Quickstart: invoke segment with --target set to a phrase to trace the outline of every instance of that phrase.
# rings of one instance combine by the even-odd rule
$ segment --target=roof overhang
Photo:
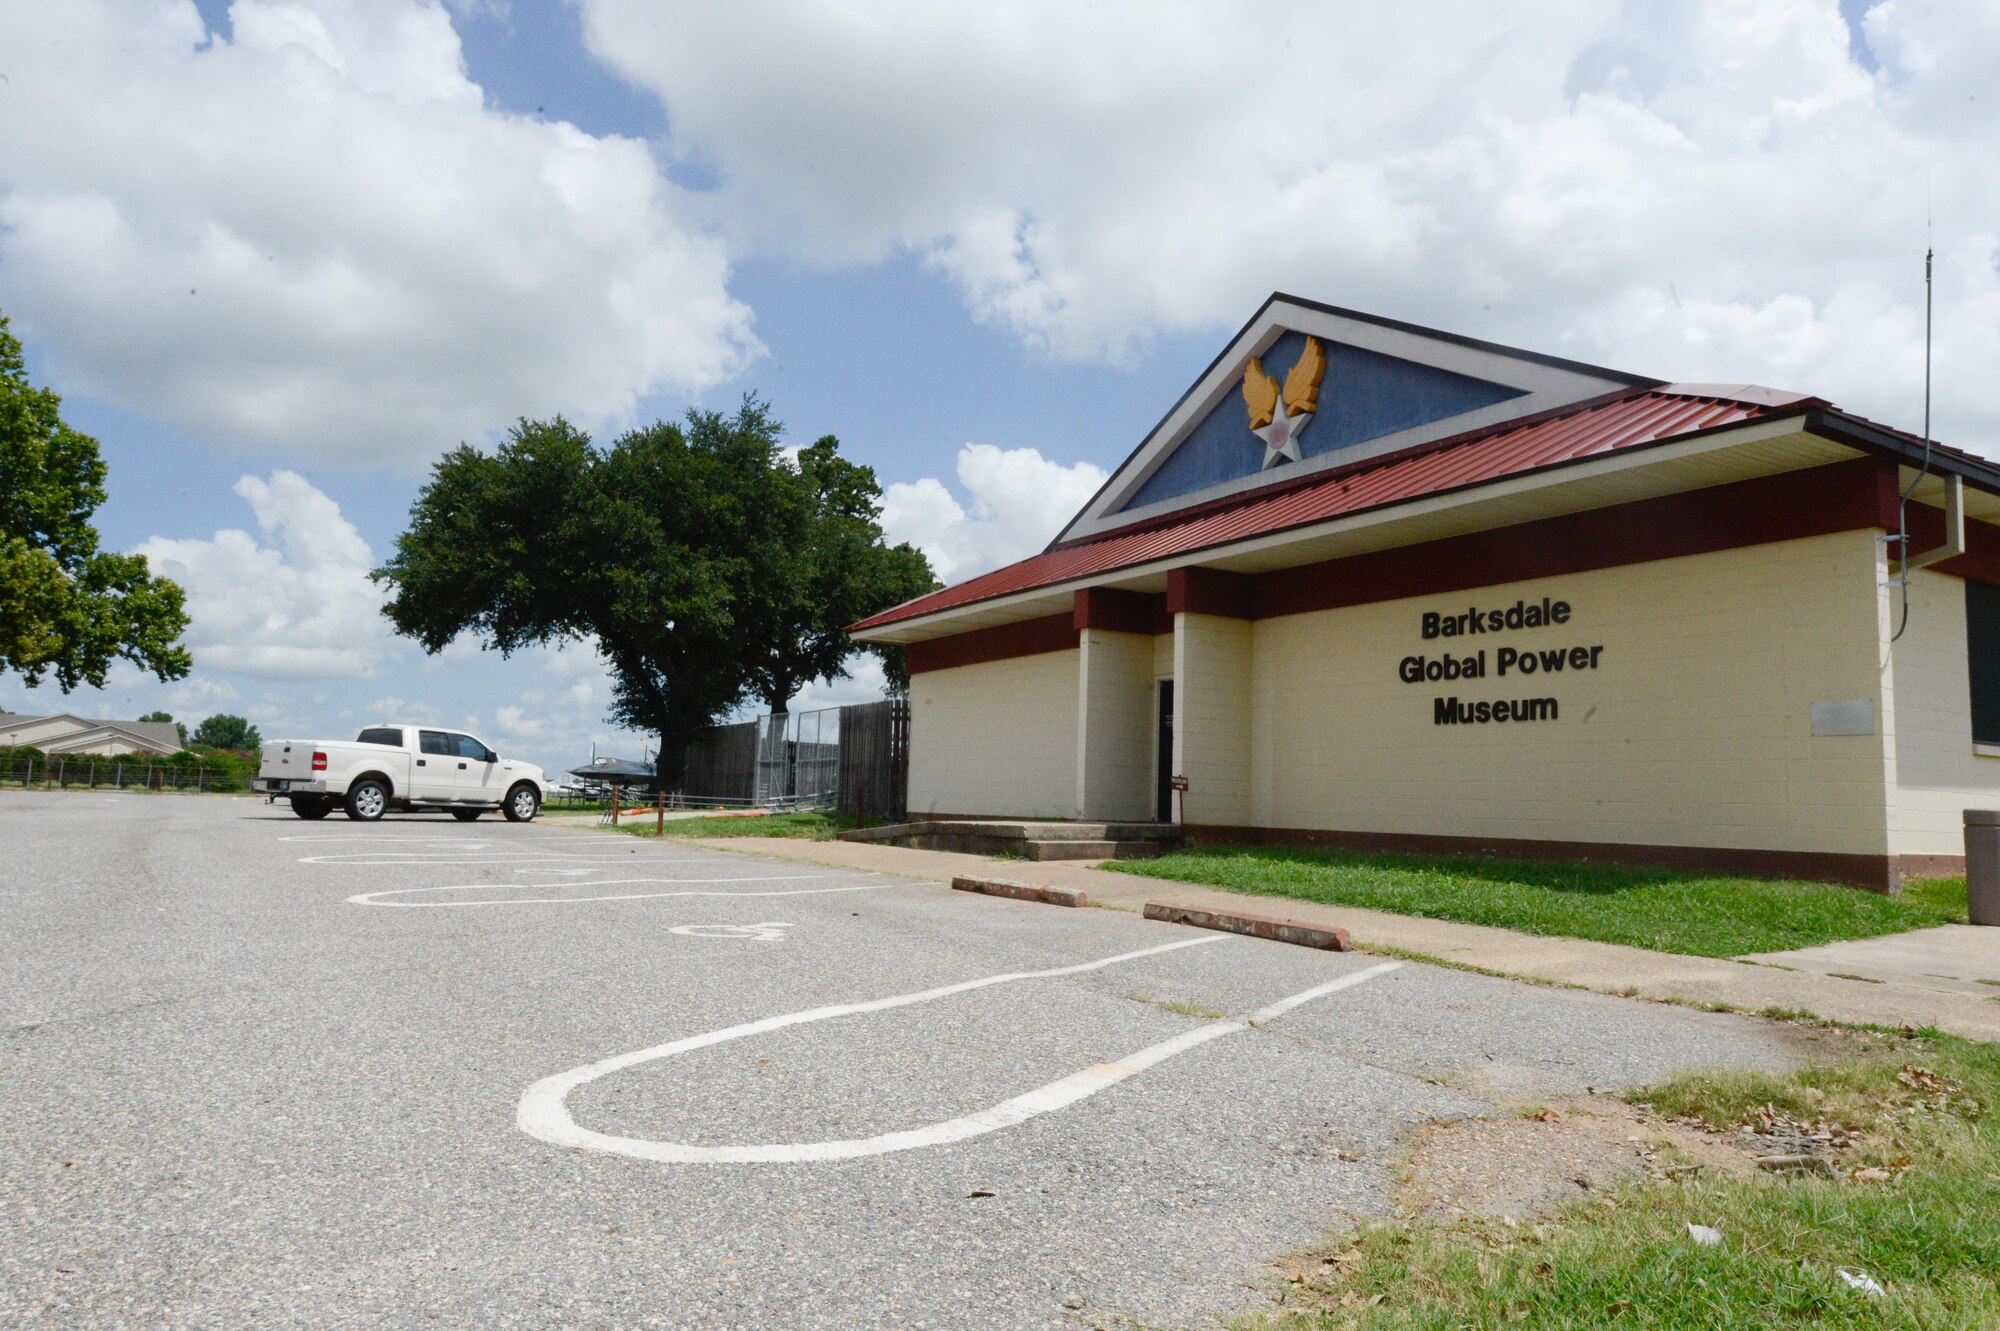
[[[1807,427],[1810,416],[1804,412],[1593,456],[1450,491],[1432,493],[1327,520],[941,610],[854,633],[858,641],[909,643],[1070,611],[1076,591],[1095,586],[1155,594],[1164,592],[1170,569],[1197,566],[1241,573],[1260,573],[1432,541],[1547,518],[1849,460],[1867,450]],[[1981,496],[1986,515],[2000,520],[2000,497]],[[1968,514],[1977,514],[1968,495]]]

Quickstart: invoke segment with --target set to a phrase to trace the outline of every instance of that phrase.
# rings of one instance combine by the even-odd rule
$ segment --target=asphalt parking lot
[[[544,826],[422,818],[307,823],[257,800],[7,793],[0,808],[0,1324],[81,1327],[922,1327],[1197,1326],[1257,1301],[1265,1263],[1346,1216],[1384,1213],[1402,1136],[1422,1121],[1491,1110],[1496,1099],[1636,1084],[1680,1066],[1785,1060],[1779,1037],[1747,1021],[1185,929],[1107,910],[1068,910],[950,892],[934,885]]]

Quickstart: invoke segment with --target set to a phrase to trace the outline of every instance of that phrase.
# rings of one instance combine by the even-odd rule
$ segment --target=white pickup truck
[[[533,820],[548,794],[549,780],[540,767],[504,759],[476,737],[461,732],[414,726],[383,725],[364,728],[353,743],[318,740],[281,740],[262,744],[259,773],[251,787],[274,798],[288,798],[295,813],[306,820],[321,819],[340,806],[351,820],[379,820],[388,809],[444,809],[467,822],[497,808],[512,822]]]

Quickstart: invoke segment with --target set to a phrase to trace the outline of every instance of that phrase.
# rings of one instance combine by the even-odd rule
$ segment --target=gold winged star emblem
[[[1246,367],[1242,389],[1252,432],[1265,443],[1266,450],[1261,469],[1268,469],[1282,460],[1301,461],[1298,439],[1316,411],[1319,388],[1327,365],[1324,351],[1317,338],[1308,337],[1300,358],[1287,375],[1281,395],[1277,380],[1263,370],[1260,358],[1252,358]]]

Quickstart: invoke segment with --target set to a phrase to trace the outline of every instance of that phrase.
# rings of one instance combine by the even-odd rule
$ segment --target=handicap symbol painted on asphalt
[[[794,926],[785,922],[767,922],[752,925],[698,924],[674,926],[668,932],[684,936],[760,941],[785,941],[785,930]]]

